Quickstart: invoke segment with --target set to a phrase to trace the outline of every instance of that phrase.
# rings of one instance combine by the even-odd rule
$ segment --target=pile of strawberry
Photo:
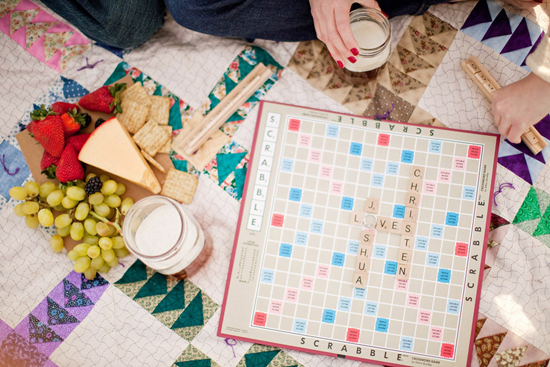
[[[27,125],[27,130],[42,146],[44,150],[40,166],[43,174],[52,179],[57,178],[60,182],[65,183],[77,180],[82,180],[84,177],[84,169],[78,158],[78,153],[90,135],[91,134],[84,134],[74,135],[79,131],[89,125],[91,118],[88,114],[79,113],[78,105],[64,102],[56,102],[49,108],[45,108],[44,104],[38,109],[34,110],[31,114],[32,121]]]

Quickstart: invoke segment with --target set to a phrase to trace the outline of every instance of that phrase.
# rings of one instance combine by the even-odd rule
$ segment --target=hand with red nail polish
[[[351,63],[355,63],[358,60],[354,57],[359,55],[359,46],[353,35],[351,30],[349,13],[353,3],[358,3],[362,6],[381,10],[376,0],[309,0],[315,28],[318,39],[325,43],[331,55],[340,68],[344,67],[346,59]]]

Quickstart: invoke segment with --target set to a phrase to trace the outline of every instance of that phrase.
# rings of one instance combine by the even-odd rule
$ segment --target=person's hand
[[[507,3],[516,7],[520,9],[530,9],[535,7],[543,2],[543,0],[535,1],[537,0],[503,0]]]
[[[534,73],[530,73],[528,76],[516,82],[501,88],[494,92],[492,106],[495,123],[500,133],[513,143],[520,143],[522,134],[531,126],[537,123],[550,113],[550,83],[541,78]]]
[[[318,39],[324,42],[332,56],[341,68],[344,66],[346,58],[353,63],[357,62],[355,56],[359,55],[359,47],[351,31],[349,15],[352,3],[358,3],[366,7],[375,8],[381,10],[376,0],[309,0],[315,28]]]

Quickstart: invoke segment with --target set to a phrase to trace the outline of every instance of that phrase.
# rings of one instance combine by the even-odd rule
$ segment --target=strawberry
[[[76,153],[79,153],[85,143],[91,134],[87,133],[88,134],[80,134],[72,136],[67,139],[67,145],[72,145],[75,149]]]
[[[65,139],[73,135],[81,129],[87,126],[91,120],[91,117],[87,120],[88,114],[82,114],[78,113],[76,109],[74,109],[67,112],[61,115],[61,117],[63,124],[64,133]]]
[[[46,175],[47,178],[52,179],[56,179],[56,174],[55,176],[57,166],[59,163],[60,159],[51,155],[46,151],[44,151],[40,164],[41,172],[42,174]]]
[[[34,137],[51,156],[56,157],[60,157],[64,147],[65,147],[65,141],[62,121],[60,116],[54,114],[50,109],[46,109],[42,104],[41,108],[33,111],[30,115],[34,121],[32,128],[32,133]]]
[[[126,83],[118,83],[113,86],[104,86],[89,94],[82,97],[78,103],[82,107],[92,111],[98,111],[108,113],[112,113],[114,108],[117,113],[122,113],[122,109],[120,105],[120,93],[126,89]]]
[[[66,183],[70,181],[81,180],[84,178],[84,170],[82,165],[78,158],[77,154],[73,145],[69,144],[65,148],[62,153],[58,166],[57,165],[56,175],[59,181],[63,183]]]
[[[62,115],[70,110],[72,111],[72,110],[76,109],[78,113],[78,106],[75,104],[64,102],[56,102],[52,104],[50,108],[51,108],[53,112],[59,115]]]

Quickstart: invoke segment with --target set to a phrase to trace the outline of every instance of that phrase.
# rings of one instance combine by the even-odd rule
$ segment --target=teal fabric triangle
[[[161,85],[157,85],[157,86],[153,94],[153,95],[158,96],[162,96],[162,87]]]
[[[145,74],[141,73],[140,73],[136,79],[135,78],[134,83],[138,83],[138,82],[142,84],[143,86],[143,75]]]
[[[264,65],[273,65],[277,67],[278,69],[282,69],[283,68],[271,55],[271,54],[262,48],[254,46],[252,46],[252,48],[254,52],[256,57],[256,61],[259,63],[260,62],[264,63]]]
[[[220,186],[230,174],[246,155],[248,152],[241,152],[243,153],[223,154],[216,154],[217,161],[218,173],[218,179]]]
[[[132,265],[124,274],[122,278],[118,280],[115,284],[127,284],[145,280],[147,280],[147,275],[146,268],[145,264],[138,259]]]
[[[241,57],[238,57],[240,73],[240,80],[242,80],[252,71],[255,66],[256,65],[252,65],[246,61],[246,60]]]
[[[152,314],[159,313],[169,311],[179,310],[183,310],[185,308],[184,285],[184,281],[179,281],[176,285],[167,295],[157,306],[154,310]]]
[[[167,293],[167,289],[166,276],[160,273],[155,273],[143,286],[134,298],[135,299],[153,296],[165,294]]]
[[[176,329],[185,327],[198,326],[204,325],[203,305],[202,298],[202,291],[199,291],[195,298],[188,305],[183,312],[172,326],[171,329]]]
[[[237,200],[241,200],[243,193],[247,170],[247,166],[244,167],[240,169],[236,169],[235,172],[236,190]]]
[[[125,67],[126,63],[123,61],[118,64],[113,72],[105,82],[104,85],[108,85],[113,83],[117,81],[126,76]]]
[[[182,128],[182,124],[181,113],[179,103],[179,98],[174,96],[173,98],[175,103],[174,103],[170,109],[169,114],[169,125],[172,126],[173,130],[178,130]]]
[[[275,351],[270,351],[255,353],[245,354],[246,367],[267,367],[280,351],[281,350],[273,350]]]
[[[209,359],[204,359],[202,360],[198,360],[179,362],[175,362],[175,365],[179,367],[211,367],[211,360]]]
[[[244,117],[237,112],[239,111],[235,111],[226,121],[227,122],[239,121],[243,121],[244,119]]]
[[[235,87],[237,84],[225,74],[224,75],[225,84],[226,90],[226,95],[230,93]]]
[[[172,158],[172,162],[174,166],[174,168],[183,172],[188,172],[187,167],[187,161],[183,160],[177,160]]]
[[[215,97],[213,93],[210,93],[209,98],[211,103],[209,109],[206,111],[204,112],[208,113],[214,109],[220,102],[220,100],[216,97]]]

